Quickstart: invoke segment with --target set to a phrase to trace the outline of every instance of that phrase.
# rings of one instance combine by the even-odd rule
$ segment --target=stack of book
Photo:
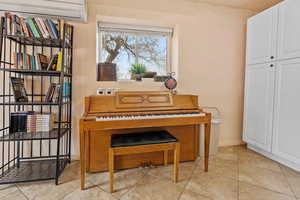
[[[15,102],[28,102],[27,92],[26,91],[24,83],[24,79],[23,78],[11,77],[10,76],[10,80],[12,87],[12,89],[15,100]]]
[[[47,113],[39,114],[41,113],[32,113],[27,116],[27,132],[44,132],[51,131],[54,127],[55,114]]]
[[[61,84],[51,83],[46,94],[45,101],[46,102],[52,102],[57,103],[59,101],[60,89],[61,88],[60,85]]]
[[[8,35],[15,35],[29,37],[41,38],[54,39],[63,39],[64,27],[64,20],[59,19],[56,24],[53,20],[44,18],[36,17],[26,17],[28,18],[19,17],[18,15],[14,15],[8,12],[5,13],[4,22],[4,28],[5,32],[4,33]]]
[[[62,52],[60,51],[49,59],[48,58],[47,56],[39,53],[35,55],[37,56],[30,55],[26,53],[13,53],[13,59],[14,61],[13,66],[15,69],[24,70],[34,70],[32,71],[38,70],[57,71],[61,71],[62,67]]]
[[[38,54],[35,56],[24,53],[15,53],[14,51],[13,55],[14,65],[13,65],[16,69],[35,70],[46,70],[48,66],[48,57],[42,54]]]

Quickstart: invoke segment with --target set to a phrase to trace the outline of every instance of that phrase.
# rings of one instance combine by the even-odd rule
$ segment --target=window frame
[[[163,37],[166,37],[167,41],[166,63],[166,75],[171,72],[172,72],[173,69],[172,64],[172,54],[173,32],[174,32],[173,28],[168,27],[148,26],[140,25],[136,25],[120,24],[103,22],[99,21],[98,23],[97,21],[97,29],[96,44],[97,42],[96,51],[97,51],[96,56],[96,62],[100,64],[102,53],[102,33],[111,29],[112,32],[120,32],[135,33],[135,32],[140,34],[145,33],[145,35],[153,36],[155,35]],[[123,80],[130,80],[128,79],[120,79]],[[105,29],[107,30],[102,30]]]

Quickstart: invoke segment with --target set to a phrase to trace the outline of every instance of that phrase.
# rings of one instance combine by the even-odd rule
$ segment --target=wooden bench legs
[[[113,187],[114,167],[115,163],[114,162],[115,156],[120,155],[124,155],[142,153],[152,152],[159,151],[163,151],[164,153],[164,165],[166,166],[168,163],[168,151],[170,150],[174,150],[174,166],[173,179],[175,183],[178,181],[179,168],[180,154],[180,145],[179,141],[174,143],[170,143],[154,144],[137,146],[119,147],[113,148],[109,148],[109,159],[108,157],[109,173],[110,190],[111,194],[114,190]]]
[[[178,180],[179,167],[180,155],[180,143],[176,143],[175,145],[174,154],[174,175],[173,179],[174,177],[174,179],[175,184]]]

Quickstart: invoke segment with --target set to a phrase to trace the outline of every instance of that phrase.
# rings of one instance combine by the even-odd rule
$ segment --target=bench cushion
[[[166,143],[177,142],[178,140],[172,135],[169,132],[165,131],[152,131],[150,132],[135,133],[129,134],[116,134],[112,135],[111,142],[111,147],[120,147],[135,146],[140,145],[155,144]]]

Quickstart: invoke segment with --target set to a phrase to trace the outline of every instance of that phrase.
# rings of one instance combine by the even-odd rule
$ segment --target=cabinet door
[[[276,75],[274,117],[274,129],[273,144],[272,149],[273,153],[281,157],[300,165],[300,59],[291,60],[280,62],[276,70]]]
[[[248,143],[256,146],[266,151],[271,152],[272,136],[273,105],[275,78],[274,64],[268,64],[262,64],[247,66],[246,71],[245,93],[244,112],[244,121],[243,140]]]
[[[277,21],[278,15],[278,6],[275,6],[257,15],[250,18],[247,23],[247,55],[246,60],[248,65],[253,64],[269,62],[273,61],[276,57],[276,43],[278,20]]]
[[[298,0],[287,0],[280,4],[279,9],[279,13],[278,44],[278,55],[279,59],[284,59],[295,58],[300,57],[300,20],[299,22],[300,16],[300,10],[299,12],[300,5],[300,1]]]

